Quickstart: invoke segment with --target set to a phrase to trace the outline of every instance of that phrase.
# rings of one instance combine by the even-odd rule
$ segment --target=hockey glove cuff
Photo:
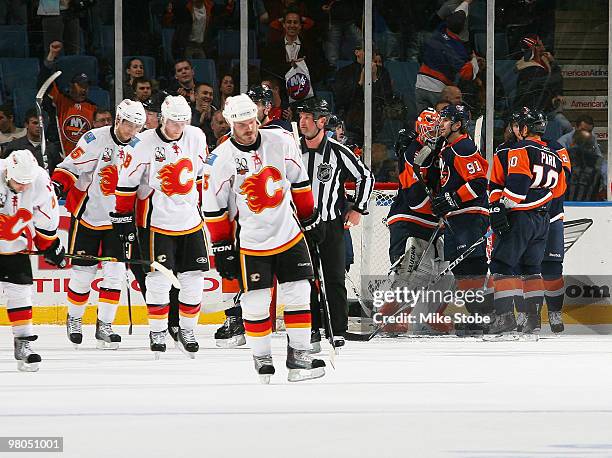
[[[434,197],[432,201],[432,210],[433,214],[439,217],[443,217],[445,215],[450,212],[458,209],[460,200],[458,196],[455,192],[451,193],[447,192],[443,194],[435,197]]]
[[[114,230],[117,235],[122,243],[132,243],[136,241],[136,227],[134,221],[134,217],[133,213],[123,214],[113,212],[109,213],[111,222]]]
[[[509,232],[510,230],[510,225],[507,216],[507,210],[505,206],[498,202],[491,205],[490,210],[490,224],[492,229],[496,235],[501,236]]]
[[[54,242],[44,252],[44,258],[47,263],[62,269],[66,267],[65,250],[61,243],[59,238],[56,238]]]
[[[238,256],[237,252],[233,245],[230,241],[225,240],[213,244],[212,250],[214,257],[215,265],[216,269],[221,277],[230,280],[238,278],[240,271]]]

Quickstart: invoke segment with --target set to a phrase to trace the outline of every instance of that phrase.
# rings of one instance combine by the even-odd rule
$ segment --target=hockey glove
[[[113,230],[123,244],[128,243],[132,243],[136,241],[136,227],[134,221],[134,217],[133,213],[123,214],[112,212],[109,213],[111,222],[113,227]]]
[[[507,216],[507,210],[505,206],[498,202],[491,205],[490,210],[490,224],[492,229],[497,236],[502,236],[510,231],[510,225]]]
[[[308,244],[313,245],[317,245],[323,242],[325,238],[325,229],[321,221],[319,213],[317,209],[315,208],[311,216],[301,221],[301,224],[303,228]]]
[[[59,238],[56,238],[52,245],[44,251],[44,258],[47,263],[62,269],[66,267],[65,250],[60,241]]]
[[[214,243],[212,249],[216,269],[221,277],[230,280],[238,278],[240,272],[238,254],[232,243],[232,242],[226,240]]]
[[[455,192],[451,193],[447,192],[443,194],[435,197],[434,197],[432,201],[432,210],[433,214],[439,217],[445,216],[446,214],[459,208],[459,203],[460,199]]]

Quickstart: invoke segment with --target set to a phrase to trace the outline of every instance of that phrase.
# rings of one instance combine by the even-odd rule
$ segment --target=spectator
[[[592,133],[585,130],[575,130],[570,144],[568,150],[572,167],[572,171],[566,196],[568,201],[601,201],[606,199],[605,191],[606,183],[601,172],[601,167],[602,157],[597,154],[595,147],[595,141]]]
[[[422,51],[423,60],[418,73],[415,88],[416,104],[417,112],[434,105],[438,100],[442,91],[446,86],[453,85],[460,79],[465,80],[476,80],[479,70],[479,60],[474,54],[470,55],[465,47],[458,34],[463,30],[466,17],[465,12],[460,10],[447,17],[446,21],[425,43]]]
[[[607,182],[607,161],[602,152],[596,136],[593,132],[594,126],[594,121],[592,117],[588,115],[582,114],[577,117],[575,123],[575,127],[569,132],[563,135],[556,141],[568,150],[573,140],[573,137],[576,131],[582,130],[593,134],[593,138],[595,153],[602,158],[601,165],[601,171],[605,182]]]
[[[133,86],[135,79],[144,77],[144,65],[142,61],[138,58],[133,57],[129,60],[126,66],[126,75],[123,86],[124,98],[135,100],[134,90],[134,86]]]
[[[185,59],[181,59],[176,62],[174,66],[175,73],[174,80],[168,89],[169,95],[180,95],[186,98],[189,104],[192,105],[195,103],[195,89],[196,83],[194,79],[194,70],[191,61]]]
[[[469,43],[469,6],[473,0],[446,0],[437,12],[438,17],[443,21],[444,21],[452,14],[458,11],[463,11],[466,17],[463,29],[458,35],[463,43]]]
[[[218,105],[222,110],[225,106],[225,102],[228,97],[232,96],[237,95],[236,88],[234,81],[234,77],[230,73],[226,73],[221,75],[219,86],[219,101]]]
[[[361,23],[362,7],[364,2],[352,0],[329,0],[322,6],[322,10],[326,12],[329,16],[328,21],[329,25],[326,43],[326,54],[329,65],[335,68],[340,55],[340,51],[344,41],[348,40],[351,46],[355,46],[361,39],[361,31],[357,24]]]
[[[173,38],[172,48],[174,56],[183,56],[188,59],[193,59],[206,58],[208,43],[208,38],[213,17],[213,10],[216,6],[214,0],[194,0],[186,2],[175,2],[177,3],[186,3],[174,6],[174,18],[175,32]]]
[[[210,123],[213,114],[217,109],[213,104],[213,87],[207,83],[200,83],[196,86],[195,93],[195,104],[192,108],[192,126],[200,127],[205,123]]]
[[[438,103],[443,102],[441,101],[447,102],[452,105],[459,105],[463,104],[463,97],[462,92],[457,86],[449,85],[444,88],[440,94],[440,97]]]
[[[320,50],[314,45],[305,41],[301,36],[302,26],[300,14],[296,10],[288,9],[285,14],[283,24],[284,32],[284,39],[279,43],[269,44],[266,49],[262,51],[261,71],[265,78],[271,77],[284,79],[287,72],[298,62],[304,61],[308,69],[311,86],[319,83],[327,66]],[[283,92],[283,98],[286,96]]]
[[[306,6],[304,1],[296,0],[273,0],[266,3],[266,8],[270,20],[269,25],[269,32],[267,40],[268,45],[280,43],[285,33],[284,28],[285,13],[289,10],[296,12],[300,17],[304,34],[315,25],[310,12]]]
[[[360,42],[354,52],[356,61],[351,64],[338,70],[335,80],[334,93],[336,104],[336,111],[345,120],[349,144],[363,144],[364,102],[364,95],[363,88],[365,81],[365,52]],[[378,51],[374,49],[372,67],[372,107],[373,133],[381,132],[384,120],[383,112],[385,103],[392,98],[392,91],[391,80],[388,72],[382,65],[382,57]]]
[[[292,122],[293,116],[291,108],[287,105],[283,107],[283,102],[281,94],[281,89],[279,81],[277,78],[270,78],[266,80],[263,80],[261,84],[267,86],[271,89],[273,94],[272,99],[272,106],[268,115],[270,119],[277,120],[283,119],[287,121]]]
[[[161,108],[161,104],[159,96],[156,96],[142,103],[145,110],[146,118],[144,129],[156,129],[159,125],[159,119]]]
[[[14,123],[14,115],[13,111],[9,105],[4,105],[0,107],[0,144],[3,144],[25,136],[26,134],[26,128],[17,128]]]
[[[113,117],[112,113],[108,110],[104,109],[99,109],[94,112],[93,119],[93,128],[98,128],[106,126],[113,126]]]
[[[76,0],[40,0],[36,15],[41,16],[42,20],[43,37],[44,49],[48,49],[52,42],[60,41],[65,43],[65,53],[75,55],[79,53],[80,49],[80,36],[79,19],[78,14],[75,14],[80,2]]]
[[[549,106],[549,111],[546,112],[547,120],[546,130],[543,136],[549,139],[556,140],[568,133],[572,130],[571,122],[568,120],[563,111],[563,98],[559,96],[554,97],[554,98]]]
[[[143,102],[149,99],[152,95],[152,84],[150,80],[146,78],[142,77],[138,77],[133,80],[132,87],[134,96],[133,96],[132,100]]]
[[[515,64],[515,70],[518,74],[517,83],[517,93],[514,106],[519,107],[525,106],[541,110],[546,113],[550,113],[561,105],[559,100],[563,94],[563,82],[560,69],[551,53],[546,51],[540,37],[534,34],[529,34],[522,38],[521,47],[524,56]]]
[[[222,110],[216,110],[213,114],[210,124],[210,132],[205,132],[207,137],[207,142],[210,150],[215,148],[225,140],[220,140],[230,131],[230,127],[223,115]]]
[[[4,145],[1,157],[6,158],[13,151],[26,149],[31,151],[40,166],[46,169],[51,174],[55,168],[63,159],[57,147],[52,143],[46,140],[46,146],[45,153],[47,157],[47,166],[46,168],[42,157],[41,144],[41,130],[38,115],[35,109],[29,109],[25,115],[25,135],[10,142]]]
[[[58,123],[57,124],[62,151],[64,157],[71,152],[82,135],[91,129],[93,124],[93,116],[96,110],[96,105],[87,100],[89,84],[89,77],[84,73],[77,73],[72,78],[68,95],[62,93],[54,81],[46,95],[51,101],[55,110]],[[62,43],[54,40],[49,47],[49,52],[43,63],[39,77],[39,87],[55,69],[56,60],[62,49]]]
[[[28,14],[27,1],[25,0],[0,0],[0,24],[3,25],[7,24],[16,25],[27,25]]]

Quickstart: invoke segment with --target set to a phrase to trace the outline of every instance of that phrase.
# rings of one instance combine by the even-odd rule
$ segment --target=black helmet
[[[344,122],[343,121],[339,116],[333,114],[331,115],[330,115],[325,126],[326,131],[327,130],[333,130],[337,128],[339,126],[344,126]]]
[[[449,105],[440,110],[440,117],[443,118],[450,119],[454,123],[461,122],[462,126],[466,125],[470,115],[468,110],[465,106],[461,105]]]
[[[331,111],[328,103],[325,99],[317,97],[312,97],[302,101],[298,103],[296,109],[298,113],[302,112],[307,113],[312,113],[315,119],[323,116],[327,116],[331,115]]]
[[[151,98],[148,99],[142,102],[142,104],[146,112],[147,111],[157,113],[161,113],[161,105],[158,100]]]
[[[247,94],[251,99],[254,103],[261,102],[265,105],[272,104],[273,94],[272,90],[266,85],[255,85],[248,89]]]
[[[521,131],[525,125],[530,132],[541,135],[544,134],[546,128],[547,122],[546,118],[540,110],[523,107],[512,113],[511,118],[511,122],[516,122],[518,125]]]

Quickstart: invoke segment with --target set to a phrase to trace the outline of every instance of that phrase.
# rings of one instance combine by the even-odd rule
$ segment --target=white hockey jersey
[[[56,198],[48,173],[38,165],[35,179],[27,189],[20,193],[13,192],[9,187],[6,181],[6,172],[8,159],[0,159],[0,254],[10,254],[25,250],[31,250],[35,247],[41,250],[45,250],[54,242],[57,237],[56,233],[59,222],[59,208]]]
[[[302,162],[300,153],[292,135],[281,129],[260,130],[256,143],[248,147],[240,145],[231,139],[225,142],[209,154],[206,165],[210,167],[209,175],[204,177],[204,191],[203,208],[207,225],[213,243],[233,239],[232,220],[237,220],[239,243],[241,253],[261,256],[274,254],[285,251],[300,241],[303,235],[297,220],[311,217],[314,207],[313,197],[306,170]]]
[[[120,171],[116,194],[116,211],[120,213],[132,213],[136,202],[136,219],[138,227],[147,227],[156,232],[172,235],[179,235],[194,232],[202,228],[203,222],[199,206],[201,198],[201,179],[207,151],[206,135],[199,128],[187,125],[180,139],[172,141],[164,137],[160,128],[145,131],[137,135],[128,146],[122,170]]]
[[[115,210],[115,190],[118,179],[119,170],[124,159],[126,144],[121,142],[114,133],[113,127],[105,126],[88,132],[80,138],[74,150],[55,169],[52,176],[52,180],[62,185],[63,189],[67,193],[66,202],[66,209],[87,227],[98,230],[113,228],[108,214]]]

